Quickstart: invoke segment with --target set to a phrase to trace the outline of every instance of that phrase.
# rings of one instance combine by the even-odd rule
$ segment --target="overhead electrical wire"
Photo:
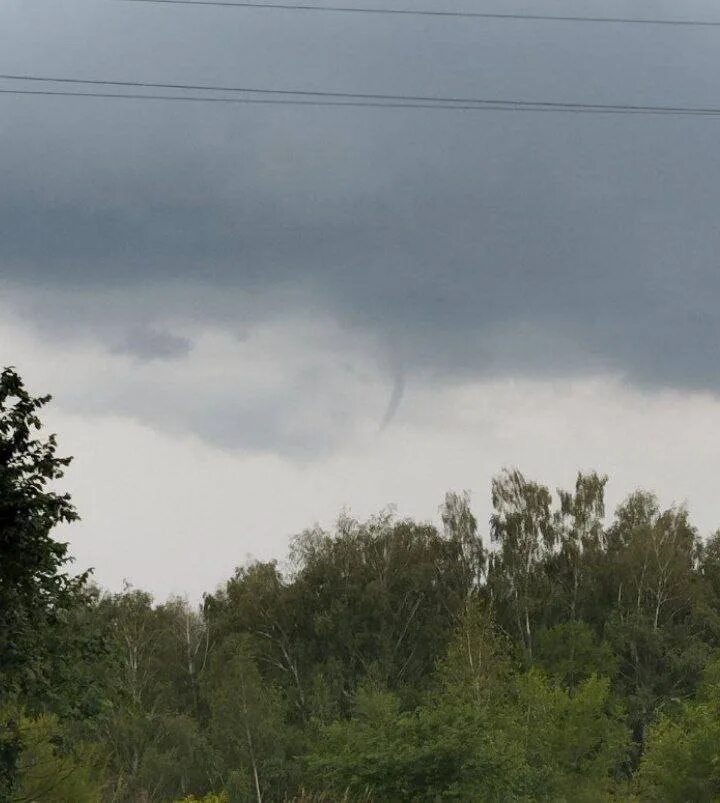
[[[528,104],[510,101],[489,101],[483,105],[405,102],[354,100],[322,100],[287,98],[229,97],[132,93],[118,93],[91,91],[53,90],[0,88],[0,95],[113,99],[113,100],[168,101],[225,104],[276,105],[322,107],[352,107],[382,109],[414,109],[559,113],[622,115],[698,116],[703,117],[720,117],[720,108],[660,107],[584,106],[580,104]]]
[[[521,110],[653,114],[686,114],[706,116],[720,115],[720,107],[629,104],[610,104],[494,98],[329,91],[181,83],[164,83],[145,81],[131,81],[22,74],[0,74],[0,80],[16,83],[55,84],[95,87],[160,90],[171,90],[175,92],[232,93],[236,95],[253,95],[248,98],[201,95],[126,93],[19,89],[12,85],[2,90],[3,94],[23,94],[81,96],[157,100],[184,100],[198,102],[246,102],[255,101],[284,103],[296,105],[348,105],[391,108],[484,109],[496,110],[504,108]]]
[[[264,9],[284,11],[316,12],[446,18],[499,20],[516,21],[641,25],[677,26],[686,27],[720,27],[720,21],[706,20],[683,20],[625,17],[607,17],[572,15],[530,14],[526,13],[455,11],[346,6],[313,5],[300,3],[254,2],[242,2],[235,0],[111,0],[115,2],[134,3],[142,4],[216,7],[234,9]]]
[[[407,108],[412,109],[494,111],[577,112],[599,113],[603,110],[589,109],[566,109],[525,107],[521,106],[477,105],[446,105],[426,103],[409,103],[337,100],[300,100],[289,98],[253,98],[147,94],[131,93],[87,92],[55,90],[38,90],[0,89],[0,94],[5,95],[53,96],[62,97],[115,99],[122,99],[146,101],[170,101],[229,104],[283,105],[319,107],[357,107],[399,109]],[[609,109],[606,113],[627,114],[633,113]],[[678,112],[675,114],[688,114],[685,112]]]

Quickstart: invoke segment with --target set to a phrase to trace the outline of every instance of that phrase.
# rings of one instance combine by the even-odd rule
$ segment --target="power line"
[[[532,105],[509,101],[488,102],[484,105],[466,105],[456,104],[379,102],[358,100],[299,100],[291,98],[251,98],[153,94],[67,91],[59,90],[30,90],[1,88],[0,95],[118,99],[146,101],[171,101],[226,104],[279,105],[321,107],[361,107],[369,108],[453,110],[530,112],[627,115],[694,116],[711,117],[720,116],[720,109],[648,107],[584,106],[580,104],[564,104],[560,106],[544,105]]]
[[[164,5],[201,6],[244,9],[267,9],[283,11],[296,11],[426,17],[500,20],[515,21],[537,21],[579,23],[677,26],[688,27],[720,27],[720,21],[702,20],[679,20],[625,17],[595,17],[568,15],[546,15],[521,13],[448,11],[403,9],[390,9],[370,7],[317,6],[304,4],[284,3],[237,2],[233,0],[112,0],[116,2],[125,2]]]
[[[152,94],[66,91],[58,90],[34,90],[0,89],[0,94],[70,97],[81,97],[154,101],[171,101],[213,103],[304,106],[323,107],[342,106],[380,108],[463,109],[483,110],[496,108],[491,106],[472,106],[407,103],[348,101],[341,100],[333,101],[284,99],[272,98],[250,98]],[[498,110],[513,110],[511,107],[497,107]]]
[[[351,100],[355,104],[388,106],[392,103],[401,105],[418,104],[414,108],[475,108],[522,107],[523,109],[613,112],[687,114],[710,116],[720,114],[720,107],[619,104],[604,104],[576,102],[541,101],[453,96],[435,96],[377,93],[353,93],[349,92],[249,87],[204,84],[160,83],[145,81],[128,81],[20,74],[0,74],[0,80],[25,82],[184,91],[217,92],[271,96],[282,96],[282,101],[297,97],[309,99],[325,99],[326,105],[344,100]],[[239,101],[243,98],[216,98],[211,96],[153,95],[110,94],[109,97],[131,97],[161,100],[186,99],[205,101]],[[16,90],[8,94],[33,94],[28,91]],[[49,90],[34,94],[50,94]],[[86,91],[79,95],[90,95]]]

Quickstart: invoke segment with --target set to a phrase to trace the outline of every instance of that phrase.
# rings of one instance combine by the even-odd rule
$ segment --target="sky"
[[[344,507],[362,518],[393,504],[400,515],[436,521],[445,491],[468,489],[483,527],[489,515],[489,481],[503,466],[515,467],[552,488],[571,487],[578,469],[608,473],[609,509],[638,486],[657,492],[663,504],[686,503],[703,535],[720,526],[715,475],[720,456],[719,395],[720,120],[714,118],[204,104],[0,94],[0,365],[15,364],[33,392],[55,395],[46,419],[74,461],[65,479],[84,520],[65,532],[79,569],[94,566],[97,582],[115,592],[127,581],[163,599],[174,593],[198,599],[250,559],[284,559],[291,536],[317,523],[328,527]],[[0,74],[217,85],[276,89],[495,98],[563,102],[719,106],[720,28],[578,24],[339,14],[75,0],[5,0],[0,7]],[[583,3],[582,14],[720,19],[713,2]],[[578,14],[576,3],[466,1],[463,10]],[[406,2],[396,8],[459,9],[457,2]],[[0,89],[59,87],[1,79]]]

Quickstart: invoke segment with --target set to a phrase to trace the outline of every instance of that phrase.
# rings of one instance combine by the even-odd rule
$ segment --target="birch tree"
[[[541,569],[542,560],[554,545],[554,532],[551,511],[551,495],[546,487],[527,480],[518,470],[504,472],[492,481],[492,502],[494,511],[491,520],[491,538],[497,549],[491,554],[490,575],[491,591],[510,606],[511,614],[517,636],[528,654],[532,656],[533,636],[533,616],[541,601],[540,592],[543,580]]]

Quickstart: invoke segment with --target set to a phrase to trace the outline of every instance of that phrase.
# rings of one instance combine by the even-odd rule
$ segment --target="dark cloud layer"
[[[191,347],[181,332],[164,332],[161,317],[239,327],[262,315],[324,315],[379,337],[406,372],[470,378],[496,374],[565,375],[610,370],[647,385],[718,390],[720,203],[719,121],[710,118],[620,117],[496,113],[191,106],[93,100],[0,98],[0,274],[35,299],[38,320],[92,336],[141,358],[179,357]],[[3,69],[65,75],[265,86],[601,102],[719,105],[720,33],[700,30],[369,19],[344,17],[76,3],[70,17],[50,3],[16,2],[0,11]],[[120,299],[104,314],[81,301],[95,292]],[[637,6],[647,16],[678,16],[676,3]],[[713,4],[696,2],[684,13],[712,18]],[[57,287],[76,299],[62,310],[51,303]],[[151,289],[157,308],[136,302]]]

